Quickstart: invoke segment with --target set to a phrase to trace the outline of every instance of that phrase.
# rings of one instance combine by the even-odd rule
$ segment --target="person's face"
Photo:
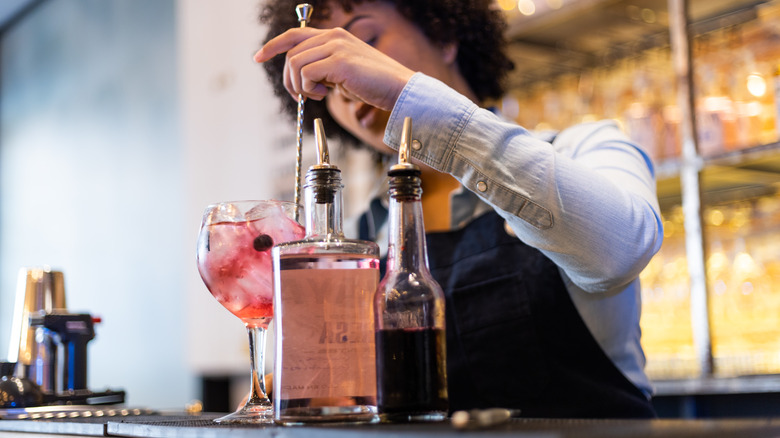
[[[365,42],[414,71],[419,71],[448,83],[454,67],[455,50],[453,45],[444,48],[433,45],[419,28],[397,12],[394,5],[380,1],[369,1],[356,5],[349,14],[335,4],[331,3],[331,16],[326,20],[315,25],[321,28],[342,27]],[[326,98],[326,105],[333,118],[343,127],[359,139],[384,153],[394,153],[383,142],[384,131],[390,114],[361,102],[349,99],[336,89],[332,89]]]

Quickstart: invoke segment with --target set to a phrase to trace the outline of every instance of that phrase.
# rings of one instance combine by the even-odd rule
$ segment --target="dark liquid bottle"
[[[388,173],[390,178],[389,237],[387,271],[377,290],[374,303],[376,335],[377,391],[377,405],[381,418],[386,421],[438,421],[446,418],[448,409],[446,361],[444,293],[429,272],[421,200],[422,191],[419,167],[408,162],[409,146],[411,142],[411,121],[408,117],[405,121],[399,161]]]

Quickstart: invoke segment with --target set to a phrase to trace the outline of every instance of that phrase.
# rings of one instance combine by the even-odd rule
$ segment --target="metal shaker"
[[[55,392],[57,388],[57,372],[58,364],[57,355],[58,345],[52,332],[42,327],[31,326],[31,317],[56,312],[66,313],[66,304],[63,272],[52,271],[50,267],[45,267],[24,268],[20,269],[18,278],[12,329],[8,355],[9,361],[16,363],[15,376],[29,380],[39,385],[44,392]]]

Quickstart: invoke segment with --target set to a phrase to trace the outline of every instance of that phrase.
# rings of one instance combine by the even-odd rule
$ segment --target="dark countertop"
[[[343,437],[410,438],[414,437],[425,438],[457,437],[462,438],[498,436],[604,438],[621,437],[780,437],[780,418],[688,420],[667,419],[645,420],[546,419],[518,418],[489,429],[457,430],[448,422],[429,424],[330,425],[285,427],[273,425],[265,426],[217,425],[210,420],[222,414],[210,414],[188,415],[180,413],[145,415],[135,415],[131,412],[123,415],[83,418],[56,418],[33,420],[0,420],[0,437],[13,435],[17,437],[19,432],[71,435],[176,438],[330,438]]]

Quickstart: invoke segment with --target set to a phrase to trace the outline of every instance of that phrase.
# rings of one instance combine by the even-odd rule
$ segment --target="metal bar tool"
[[[294,203],[300,205],[301,189],[301,177],[302,155],[303,131],[304,107],[305,100],[302,94],[298,94],[297,119],[297,143],[296,156],[295,179]],[[313,7],[307,3],[296,5],[296,12],[301,28],[305,28],[312,15]],[[295,215],[296,222],[298,219],[299,211],[296,208]]]

